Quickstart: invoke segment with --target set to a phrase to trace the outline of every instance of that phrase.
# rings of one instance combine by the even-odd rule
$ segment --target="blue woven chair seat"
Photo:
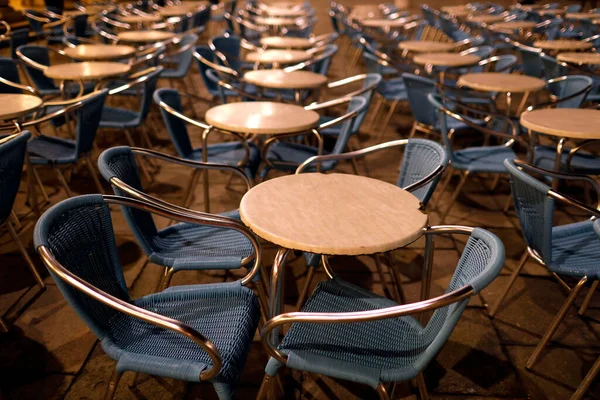
[[[236,141],[237,142],[229,142],[214,144],[208,146],[208,161],[237,166],[240,161],[245,157],[246,151],[241,143]],[[249,177],[254,178],[260,162],[260,150],[252,143],[248,142],[250,152],[248,161],[244,168],[246,173]],[[202,161],[203,148],[195,148],[186,158],[193,160]]]
[[[188,269],[192,270],[205,269],[229,269],[240,268],[242,259],[252,254],[252,245],[244,235],[234,230],[184,223],[180,223],[168,227],[160,231],[154,236],[149,244],[152,252],[149,256],[150,261],[159,265],[171,267],[176,271]]]
[[[600,174],[600,157],[589,153],[581,152],[577,152],[573,157],[570,164],[570,171],[585,174]],[[556,147],[552,146],[536,146],[534,149],[534,153],[533,164],[541,168],[549,170],[554,170],[554,167],[556,155]],[[561,169],[566,170],[566,163],[570,148],[563,148],[563,152],[561,156]]]
[[[149,295],[133,301],[136,306],[180,321],[189,325],[204,335],[216,345],[223,361],[221,372],[212,381],[232,384],[237,381],[243,369],[247,353],[256,329],[260,313],[258,300],[251,290],[243,286],[238,282],[173,287],[159,293]],[[201,372],[211,367],[211,361],[208,355],[196,344],[182,335],[153,326],[123,314],[117,314],[110,322],[110,334],[102,339],[102,348],[112,358],[118,360],[117,369],[121,371],[134,371],[189,381],[198,382]]]
[[[451,129],[456,130],[465,129],[469,128],[469,126],[462,122],[456,119],[452,118],[447,118],[446,121],[446,125],[449,131]],[[484,126],[486,123],[484,120],[471,118],[470,121],[471,122],[480,126]],[[436,120],[435,130],[440,131],[441,129],[441,125],[439,119],[437,122]]]
[[[600,269],[596,261],[600,250],[600,240],[594,229],[594,223],[589,220],[582,222],[558,226],[552,228],[552,261],[547,264],[549,270],[560,275],[572,276],[580,278],[586,276],[591,279],[600,279]]]
[[[100,127],[105,128],[113,128],[117,129],[132,128],[138,127],[141,122],[139,112],[137,112],[125,109],[105,106],[103,110],[100,123]]]
[[[298,165],[305,161],[305,160],[318,154],[318,148],[301,144],[285,142],[278,142],[270,146],[267,155],[267,159],[271,162],[278,165],[278,169],[295,171]],[[335,165],[335,161],[325,161],[321,163],[321,171],[326,171],[332,169]],[[297,164],[295,165],[277,164],[278,161],[283,162]],[[306,171],[314,170],[315,166],[308,166]]]
[[[37,136],[28,142],[27,149],[30,156],[30,162],[34,165],[59,164],[71,164],[75,162],[78,157],[76,149],[76,142],[72,140],[55,137],[45,136]]]
[[[455,159],[452,160],[452,167],[459,170],[466,170],[470,172],[475,172],[506,173],[503,163],[505,159],[516,159],[517,157],[513,150],[504,146],[488,146],[484,147],[473,147],[454,151],[454,155]]]
[[[371,322],[347,324],[313,324],[303,323],[293,324],[278,347],[284,353],[288,355],[287,367],[353,381],[376,387],[380,380],[384,382],[409,379],[418,375],[413,364],[429,343],[425,340],[425,329],[412,316]],[[379,309],[397,305],[391,300],[381,297],[338,278],[334,278],[320,283],[303,307],[302,312],[353,312]],[[280,367],[273,358],[266,369]]]

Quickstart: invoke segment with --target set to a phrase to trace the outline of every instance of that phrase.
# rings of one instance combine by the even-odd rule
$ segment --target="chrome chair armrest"
[[[208,60],[201,55],[197,52],[194,52],[193,55],[197,60],[220,73],[222,73],[236,78],[240,78],[238,72],[231,68],[220,65]]]
[[[350,77],[341,79],[327,84],[327,88],[331,89],[332,88],[338,88],[350,84],[357,82],[366,80],[369,74],[360,74]],[[372,90],[376,88],[378,84],[373,82],[371,85],[365,86],[360,89],[344,95],[339,97],[353,97],[358,96],[368,91]]]
[[[23,91],[31,93],[33,95],[41,98],[42,97],[39,92],[36,88],[31,86],[19,84],[8,80],[4,78],[0,77],[0,83],[19,89]]]
[[[217,83],[219,86],[225,89],[232,91],[245,98],[251,99],[257,101],[265,101],[266,99],[254,94],[249,93],[240,88],[237,87],[229,83],[222,80],[219,80]]]
[[[273,167],[273,163],[268,159],[267,155],[270,147],[273,143],[277,142],[281,139],[288,138],[294,138],[299,136],[308,135],[310,134],[315,136],[318,144],[317,149],[317,156],[320,156],[322,153],[324,144],[323,139],[317,129],[313,129],[303,132],[298,132],[286,134],[281,134],[268,138],[264,143],[261,149],[261,158],[266,165],[271,168]],[[283,160],[276,163],[289,165],[298,167],[299,165],[295,163],[287,162]],[[320,171],[320,163],[317,166],[317,171]]]
[[[148,74],[155,71],[158,68],[163,68],[161,67],[151,67],[144,70],[136,72],[135,74],[130,75],[129,79],[132,79],[132,81],[118,87],[109,90],[109,95],[115,95],[119,94],[124,91],[134,87],[140,85],[148,79]],[[100,82],[96,87],[98,90],[104,82]]]

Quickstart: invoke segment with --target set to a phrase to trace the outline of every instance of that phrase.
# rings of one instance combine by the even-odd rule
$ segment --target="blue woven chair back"
[[[126,302],[130,300],[117,250],[109,207],[100,195],[94,194],[70,198],[55,205],[45,212],[37,222],[34,233],[34,243],[36,248],[43,245],[49,249],[60,264],[72,273],[97,288]],[[112,324],[119,312],[102,304],[70,286],[50,271],[53,278],[66,300],[88,326],[100,339],[111,338]]]
[[[13,59],[5,57],[0,57],[0,77],[15,83],[21,83],[18,68],[16,63]],[[22,93],[22,90],[11,86],[6,85],[0,82],[0,93]]]
[[[456,161],[455,155],[452,150],[452,144],[450,140],[449,135],[451,129],[448,126],[448,118],[452,118],[442,112],[441,109],[443,107],[449,109],[453,107],[448,104],[442,104],[443,101],[439,95],[432,93],[426,98],[430,104],[435,112],[438,113],[439,121],[439,125],[442,142],[445,148],[451,164]]]
[[[481,59],[485,59],[490,57],[493,53],[495,50],[495,48],[491,46],[484,45],[479,47],[474,47],[465,51],[464,53],[466,53],[477,56]]]
[[[25,56],[38,63],[46,66],[50,66],[50,57],[48,48],[44,46],[32,45],[23,45],[17,49]],[[41,90],[56,90],[58,89],[53,80],[45,76],[43,72],[34,68],[26,66],[25,71],[26,69],[27,74],[34,85]]]
[[[435,126],[437,122],[437,112],[431,105],[427,99],[428,94],[436,92],[435,83],[433,80],[412,74],[404,73],[402,77],[406,87],[408,102],[413,116],[417,122],[430,126]]]
[[[121,146],[108,149],[101,153],[98,160],[98,167],[101,174],[108,183],[114,177],[137,190],[144,191],[135,157],[130,148],[126,146]],[[158,232],[155,223],[151,214],[147,212],[137,209],[125,207],[121,207],[124,216],[138,243],[142,248],[146,254],[152,254],[152,249],[149,244]],[[114,185],[113,190],[116,195],[127,197],[131,197]]]
[[[498,276],[504,264],[504,246],[498,237],[483,229],[475,228],[469,238],[447,289],[446,293],[456,290],[466,285],[471,285],[475,293],[479,292]],[[420,344],[410,344],[412,349],[423,349],[422,352],[413,364],[416,370],[423,370],[436,355],[449,337],[457,323],[469,300],[468,298],[436,310],[427,324],[422,335],[419,336]]]
[[[378,61],[378,57],[366,50],[364,50],[362,54],[363,55],[363,59],[368,72],[371,73],[382,74],[383,70],[385,67],[377,62]]]
[[[448,164],[449,157],[442,145],[431,140],[411,138],[405,148],[399,176],[397,182],[398,186],[404,188],[424,178],[434,171],[441,164],[445,169]],[[421,202],[425,206],[426,206],[434,191],[441,177],[440,173],[434,180],[412,192]]]
[[[241,52],[241,38],[234,36],[219,36],[217,37],[213,37],[211,40],[216,49],[225,55],[232,69],[239,71],[241,66],[241,62],[240,58]],[[223,65],[222,61],[217,57],[215,57],[218,63]]]
[[[188,49],[176,56],[178,64],[176,69],[180,72],[188,71],[191,65],[193,57],[194,48],[193,44],[198,40],[198,36],[193,33],[189,34],[185,34],[182,38],[179,44],[180,47],[184,47],[190,45]]]
[[[560,78],[556,81],[548,83],[547,88],[552,95],[556,96],[558,100],[567,98],[574,95],[579,92],[584,90],[588,87],[592,88],[593,80],[591,77],[580,75],[570,75]],[[584,101],[589,92],[586,92],[561,102],[556,105],[557,108],[579,108]]]
[[[547,41],[548,40],[556,40],[564,21],[562,18],[552,18],[549,24],[545,29],[543,33],[545,33]]]
[[[539,78],[543,76],[543,66],[540,52],[534,49],[530,49],[523,47],[517,47],[518,50],[521,56],[521,63],[523,71],[526,75]]]
[[[186,123],[181,119],[160,108],[162,116],[168,132],[179,156],[183,158],[187,157],[192,153],[193,149],[186,125]],[[164,103],[178,112],[183,113],[183,108],[179,92],[176,89],[162,88],[155,91],[153,97],[156,104]]]
[[[35,32],[39,34],[41,34],[43,30],[42,26],[42,22],[39,21],[30,17],[26,16],[26,18],[28,22],[31,29]],[[23,10],[29,14],[30,14],[39,18],[47,18],[44,14],[36,10],[32,9]]]
[[[511,187],[516,213],[518,217],[524,239],[528,247],[536,252],[542,259],[547,264],[552,261],[552,228],[554,208],[554,199],[548,195],[550,187],[534,178],[525,172],[516,167],[513,161],[506,159],[504,164],[509,174]]]
[[[500,55],[498,59],[494,65],[494,72],[499,72],[510,73],[512,72],[512,68],[516,65],[517,61],[517,56],[510,54]]]
[[[77,155],[83,154],[91,152],[101,118],[105,100],[108,94],[108,89],[104,89],[96,94],[86,96],[86,98],[82,100],[83,106],[76,111],[77,116],[76,137],[76,151]]]
[[[207,72],[210,68],[198,60],[196,58],[196,64],[200,73],[200,75],[209,93],[214,96],[219,95],[219,87],[217,83],[208,78]],[[195,47],[195,51],[208,61],[213,62],[215,57],[212,51],[209,46],[204,45],[200,45]]]
[[[73,17],[73,23],[74,35],[77,37],[86,37],[87,26],[88,16],[87,14],[83,14],[81,15],[77,15]]]
[[[363,83],[363,88],[374,84],[373,89],[367,91],[359,95],[366,100],[366,105],[363,111],[359,115],[355,117],[352,125],[351,132],[353,134],[358,133],[363,122],[368,112],[373,96],[374,92],[382,81],[382,75],[375,73],[369,73]]]
[[[570,4],[572,5],[568,5],[566,8],[567,13],[573,13],[580,12],[582,5],[578,4]]]
[[[0,226],[2,226],[10,215],[13,207],[14,203],[20,184],[25,154],[27,146],[27,142],[31,135],[29,131],[24,132],[14,137],[0,137]]]
[[[333,31],[339,34],[341,33],[340,25],[337,18],[335,11],[331,10],[329,12],[329,17]]]
[[[561,76],[568,75],[568,67],[558,64],[557,60],[553,57],[543,54],[542,53],[541,59],[543,66],[543,77],[546,79],[552,79]]]
[[[195,28],[205,27],[209,21],[210,19],[210,15],[211,11],[210,7],[207,7],[195,13],[192,18],[192,27]]]
[[[18,56],[16,52],[17,48],[21,46],[26,45],[29,41],[29,32],[30,32],[29,28],[16,29],[18,30],[11,31],[10,39],[11,59],[18,59]]]
[[[349,119],[341,123],[342,128],[339,134],[335,144],[330,154],[340,154],[345,151],[349,139],[353,132],[352,128],[354,125],[355,119],[363,113],[367,111],[368,103],[364,97],[357,96],[352,98],[349,103],[347,111],[348,113],[356,111],[358,112],[357,116]]]
[[[333,56],[337,53],[338,49],[337,45],[333,44],[328,44],[322,54],[323,58],[314,64],[313,63],[312,69],[313,71],[322,75],[327,75],[330,68],[332,62]]]
[[[457,25],[450,19],[443,16],[440,16],[439,20],[440,24],[440,28],[447,36],[452,37],[455,31],[459,30],[458,29]]]
[[[147,75],[148,79],[143,83],[143,93],[142,100],[140,106],[140,117],[143,121],[146,118],[149,112],[152,101],[153,94],[156,89],[157,83],[163,70],[163,67],[157,67],[157,69],[151,72]]]

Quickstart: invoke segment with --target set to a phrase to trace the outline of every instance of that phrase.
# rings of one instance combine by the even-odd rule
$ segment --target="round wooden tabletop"
[[[202,4],[182,4],[180,5],[175,5],[166,7],[160,10],[159,13],[162,17],[176,17],[188,14],[188,13],[192,13],[197,10],[203,6]]]
[[[297,7],[289,8],[285,7],[281,7],[265,6],[267,7],[261,8],[264,12],[270,16],[279,17],[300,17],[306,15],[306,10],[302,8]]]
[[[498,15],[487,14],[483,15],[477,15],[469,16],[467,20],[478,23],[482,23],[489,24],[498,22],[502,21],[507,17],[503,15]]]
[[[121,16],[117,18],[124,23],[133,24],[140,24],[158,22],[163,18],[159,15],[153,14],[149,14],[147,15],[133,15]]]
[[[85,12],[89,14],[98,14],[104,11],[109,12],[113,12],[116,8],[116,7],[112,5],[86,5],[85,8]]]
[[[362,25],[366,27],[373,28],[395,28],[402,27],[411,22],[415,19],[406,18],[388,19],[384,19],[378,18],[376,19],[367,19],[362,21]]]
[[[447,13],[455,17],[466,17],[470,15],[480,15],[481,13],[482,12],[477,12],[470,9],[465,8],[463,9],[457,9],[453,11]]]
[[[121,75],[130,71],[130,65],[117,62],[82,62],[80,63],[68,63],[52,65],[47,68],[44,72],[45,75],[50,78],[60,80],[94,80]]]
[[[209,109],[205,114],[205,119],[207,123],[216,128],[239,133],[273,135],[308,131],[317,126],[319,119],[319,114],[314,111],[306,110],[300,106],[290,104],[271,102],[260,102],[243,102],[223,104]]]
[[[8,120],[15,119],[28,114],[37,109],[42,105],[42,99],[33,95],[21,94],[0,94],[0,104],[3,104],[0,108],[0,120]]]
[[[126,58],[133,55],[136,51],[135,47],[124,45],[99,45],[86,44],[82,45],[79,45],[75,47],[67,47],[63,50],[67,56],[74,59],[86,61],[103,60],[112,60]]]
[[[514,9],[516,9],[526,11],[536,10],[540,9],[545,5],[541,4],[531,4],[527,5],[519,4],[515,4],[517,5],[513,5],[509,8]]]
[[[339,174],[306,173],[275,178],[255,186],[243,196],[239,209],[242,221],[256,234],[263,239],[285,248],[327,255],[363,255],[389,251],[408,245],[420,237],[428,221],[428,216],[420,210],[420,202],[414,195],[392,184],[363,176]]]
[[[264,37],[260,39],[260,44],[269,48],[286,49],[307,49],[312,48],[314,44],[311,40],[306,38],[288,37],[270,36],[272,37]]]
[[[578,13],[568,13],[566,14],[566,18],[575,19],[599,19],[600,17],[600,13],[590,13],[580,12]]]
[[[417,40],[415,41],[404,41],[399,43],[399,48],[408,51],[421,53],[440,52],[449,51],[453,49],[455,44],[453,43],[448,43],[422,40],[422,41]]]
[[[534,47],[540,48],[544,50],[562,51],[573,50],[582,50],[591,49],[594,45],[590,42],[585,42],[574,40],[542,40],[534,42]]]
[[[538,91],[546,86],[546,81],[541,79],[524,75],[520,75],[504,73],[487,72],[481,73],[470,73],[460,76],[457,82],[459,86],[465,86],[476,90],[485,91],[523,93],[527,92]]]
[[[258,70],[245,72],[243,79],[248,83],[267,88],[278,89],[313,89],[321,87],[327,83],[327,77],[320,74],[308,71],[300,71],[286,72],[280,69],[271,69],[267,70]]]
[[[272,17],[255,17],[255,23],[259,25],[278,26],[290,26],[297,25],[301,20],[294,18]]]
[[[266,50],[261,52],[251,52],[246,55],[246,60],[252,62],[266,64],[270,64],[274,63],[281,64],[290,64],[302,62],[311,59],[311,54],[305,51],[295,50]]]
[[[507,30],[528,29],[534,28],[537,22],[529,21],[524,21],[514,21],[500,22],[492,24],[491,27],[493,29]]]
[[[523,113],[520,118],[521,125],[536,132],[563,138],[580,139],[600,139],[600,111],[592,109],[578,109],[557,108],[553,109],[541,109]]]
[[[141,31],[126,31],[118,33],[118,40],[120,41],[140,43],[153,42],[163,41],[168,40],[173,38],[176,34],[172,32],[155,30],[143,30]]]
[[[89,11],[73,10],[65,10],[62,15],[65,17],[73,18],[78,16],[85,15],[89,15],[90,13]]]
[[[442,52],[440,53],[426,53],[418,54],[413,57],[413,61],[417,64],[426,65],[452,67],[461,67],[475,65],[482,59],[475,55],[462,55],[455,53],[446,53]]]
[[[550,15],[561,16],[566,14],[567,13],[566,9],[562,8],[557,8],[559,9],[540,9],[536,11],[541,15]]]
[[[559,61],[576,64],[600,65],[600,53],[572,52],[565,52],[557,55],[557,60]]]

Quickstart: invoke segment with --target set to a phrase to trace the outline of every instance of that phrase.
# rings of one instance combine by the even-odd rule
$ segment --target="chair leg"
[[[381,142],[389,126],[390,122],[397,107],[399,102],[398,100],[391,102],[390,108],[386,117],[383,124],[380,134],[378,138],[378,142]]]
[[[113,399],[119,382],[122,375],[122,373],[119,373],[115,368],[106,389],[104,400],[111,400]]]
[[[32,166],[31,170],[32,170],[35,180],[41,192],[44,199],[45,203],[49,203],[50,202],[49,197],[40,178],[36,168]]]
[[[370,132],[373,132],[376,126],[377,120],[377,118],[384,103],[384,99],[379,97],[378,97],[376,106],[375,106],[372,117],[370,122],[369,129]]]
[[[101,182],[95,169],[89,157],[84,157],[84,161],[93,180],[99,193],[101,194],[105,194],[105,192],[102,186]]]
[[[24,258],[36,281],[40,288],[44,289],[45,285],[40,275],[25,248],[19,237],[15,231],[10,221],[6,223],[7,229],[10,235],[17,245],[19,250]]]
[[[203,182],[204,200],[204,204],[205,212],[208,213],[210,212],[210,208],[209,187],[209,171],[204,169],[203,174]]]
[[[573,395],[570,400],[578,400],[582,399],[588,389],[593,381],[600,370],[600,357],[599,357],[585,377],[575,393]]]
[[[158,292],[165,290],[168,287],[174,273],[174,269],[169,267],[164,267],[163,275],[161,277],[156,288],[155,293]]]
[[[525,365],[527,370],[532,369],[539,357],[543,349],[549,341],[563,319],[571,305],[572,305],[575,299],[587,281],[587,277],[584,276],[571,290],[571,292],[548,330],[544,335]]]
[[[20,229],[21,228],[21,224],[18,218],[18,217],[17,213],[13,210],[12,209],[10,216],[11,219],[16,229]]]
[[[380,381],[376,389],[378,395],[380,400],[390,400],[390,398],[387,392],[385,385],[381,382]]]
[[[388,265],[391,272],[391,276],[394,282],[394,286],[396,290],[397,299],[396,299],[399,304],[406,304],[406,297],[403,288],[400,274],[396,269],[393,255],[391,252],[387,254]]]
[[[63,174],[59,168],[55,166],[54,170],[56,174],[59,181],[63,187],[67,195],[67,197],[71,198],[72,197],[72,193],[68,184]]]
[[[137,380],[139,376],[139,373],[134,371],[132,375],[131,379],[129,383],[129,387],[135,387],[137,384]]]
[[[423,374],[422,372],[419,372],[416,378],[418,387],[420,400],[428,400],[428,393],[426,385]]]
[[[193,173],[189,184],[185,194],[183,205],[183,207],[188,208],[189,208],[193,199],[194,190],[197,185],[198,181],[200,177],[200,170],[196,169],[195,169]]]
[[[501,292],[496,302],[489,311],[489,316],[494,317],[499,307],[509,292],[523,267],[526,263],[529,258],[529,254],[527,249],[522,256],[517,266],[514,270],[510,277],[509,281],[507,285]]]
[[[450,166],[448,166],[446,170],[446,175],[443,180],[440,188],[436,190],[437,194],[436,198],[429,202],[431,207],[435,206],[440,198],[446,190],[454,174],[454,169]]]
[[[270,399],[274,397],[273,394],[274,388],[272,382],[273,377],[265,373],[258,393],[256,399],[259,400],[265,400]]]
[[[459,194],[467,180],[469,173],[468,171],[464,171],[461,180],[455,190],[445,211],[441,217],[440,220],[440,224],[444,224],[447,215],[453,206]]]
[[[597,281],[594,281],[590,288],[578,313],[579,315],[583,316],[587,310],[588,307],[594,294],[597,289],[598,285],[600,282],[599,280],[595,280]]]
[[[380,278],[381,284],[382,287],[385,294],[387,298],[392,298],[390,291],[386,284],[385,274],[383,269],[383,265],[381,263],[379,254],[375,254],[374,257],[377,270],[378,273]]]
[[[296,304],[296,310],[300,310],[308,294],[309,289],[313,279],[317,267],[315,266],[307,266],[307,273],[306,280],[302,289],[299,295],[299,296],[298,300]]]
[[[416,128],[416,122],[413,122],[413,124],[410,132],[408,137],[409,139],[413,138],[415,134],[417,129]]]
[[[0,316],[0,332],[8,332],[8,327],[2,318]]]

